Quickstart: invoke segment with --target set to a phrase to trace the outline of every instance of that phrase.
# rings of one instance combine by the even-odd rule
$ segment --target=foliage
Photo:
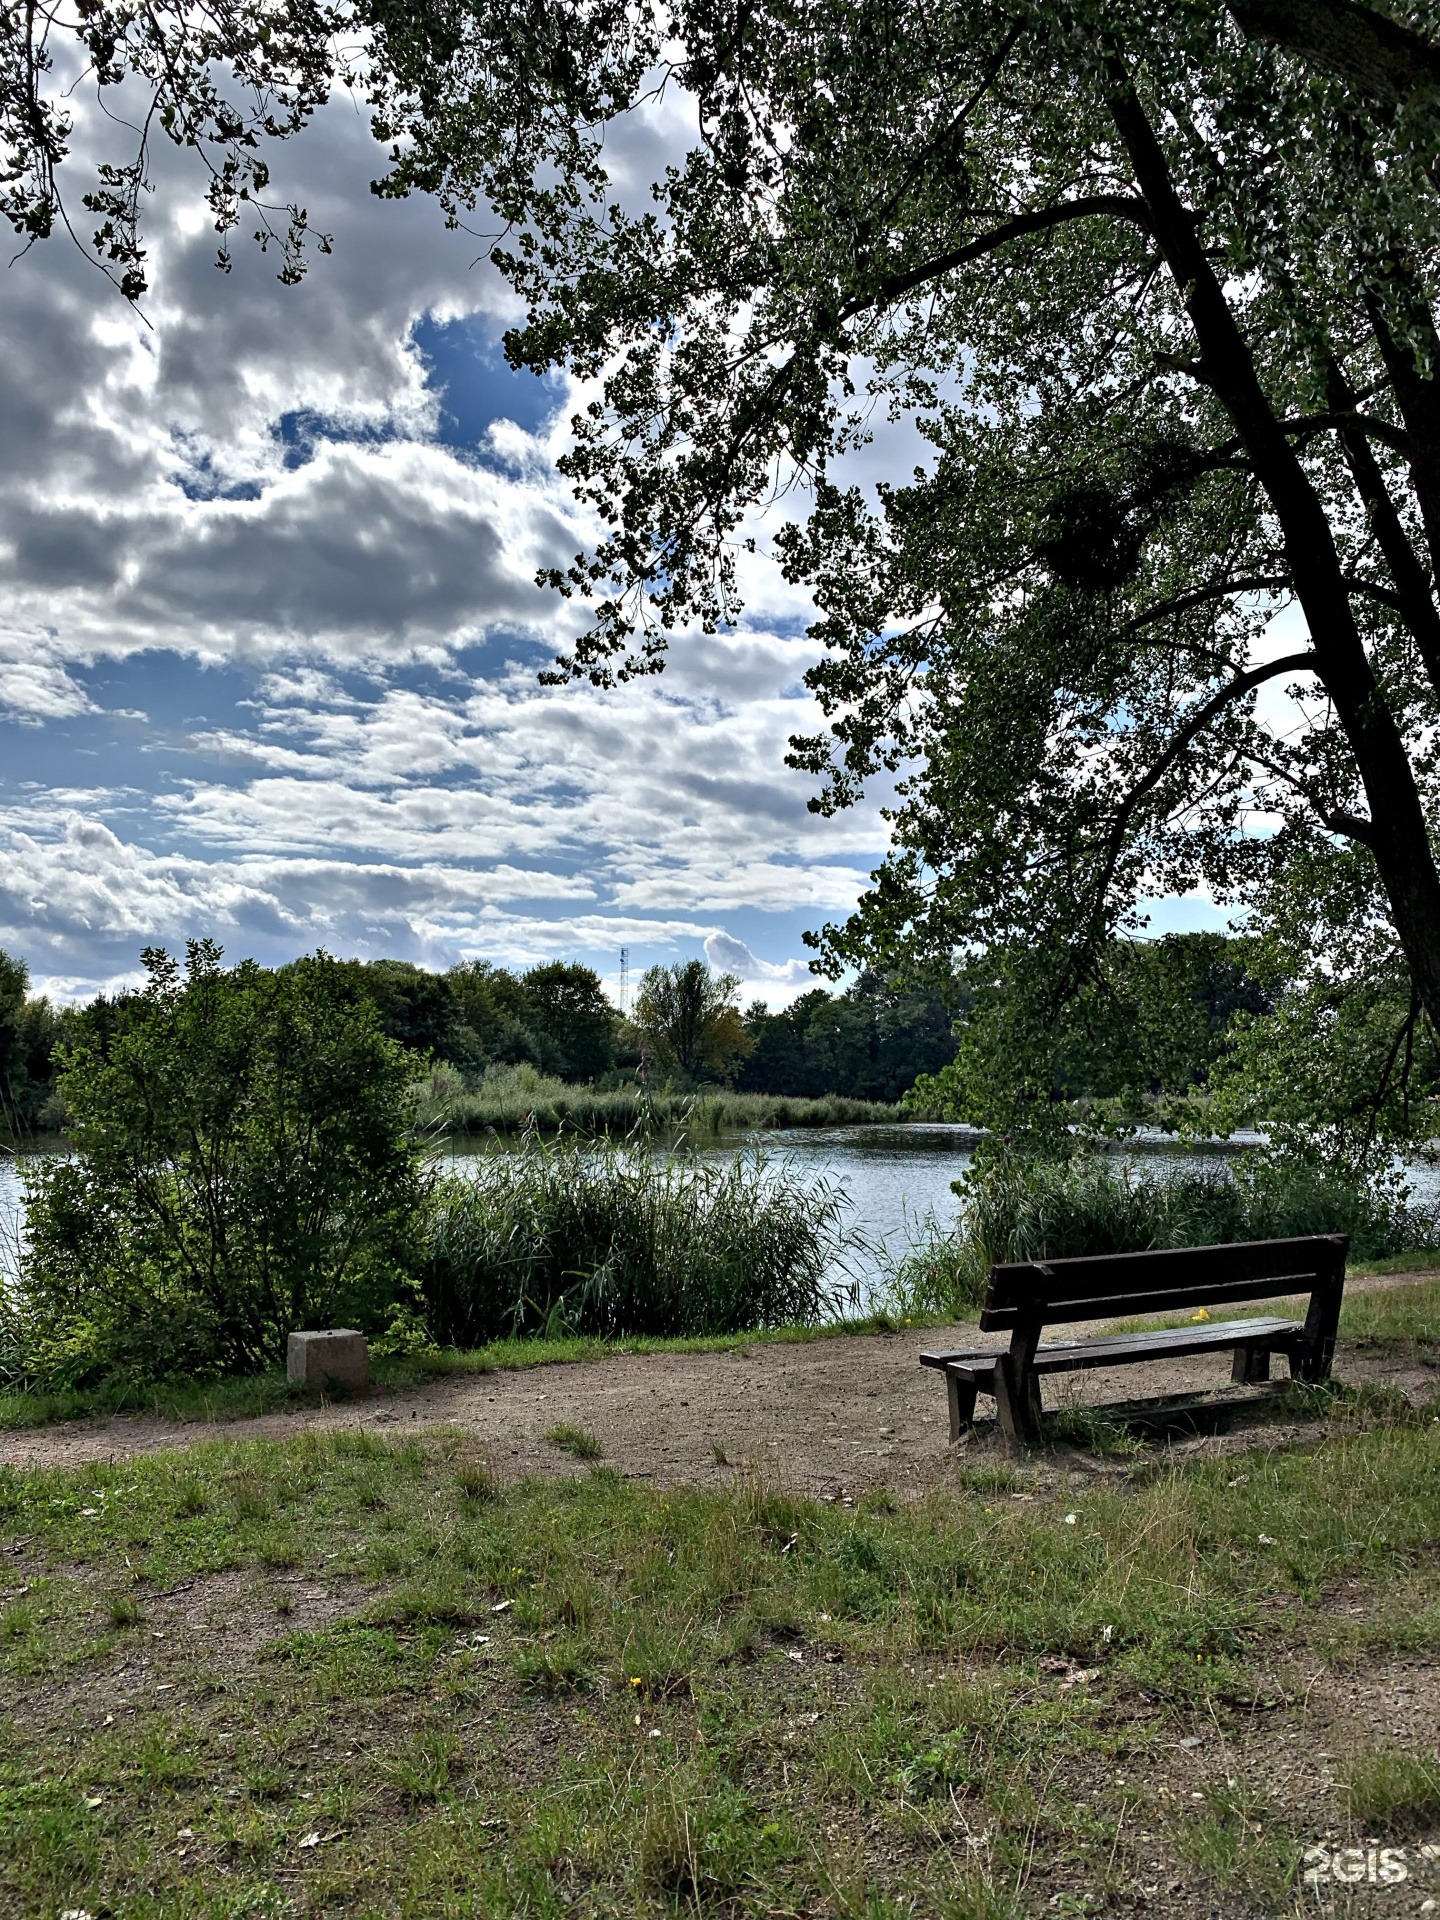
[[[107,137],[122,141],[117,157],[102,135],[98,160],[88,140],[81,142],[81,164],[91,163],[82,208],[97,221],[90,238],[94,256],[126,299],[139,300],[147,285],[140,216],[153,164],[151,141],[156,133],[199,159],[207,184],[207,201],[221,240],[219,264],[229,267],[228,238],[243,218],[253,220],[261,249],[279,252],[281,281],[298,281],[308,239],[328,253],[329,238],[311,234],[304,208],[272,204],[267,146],[301,131],[346,69],[342,38],[362,10],[318,0],[232,0],[200,10],[169,4],[143,7],[89,0],[72,10],[7,9],[0,39],[0,212],[27,244],[80,224],[80,211],[64,199],[60,181],[71,156],[73,94],[77,70],[98,89]]]
[[[1274,1007],[1270,1017],[1237,1020],[1228,1054],[1214,1080],[1214,1123],[1222,1128],[1262,1116],[1271,1148],[1298,1163],[1382,1179],[1396,1154],[1433,1142],[1440,1130],[1440,1047],[1423,1012],[1369,863],[1351,852],[1309,846],[1292,849],[1280,880],[1246,943],[1249,967],[1268,984]]]
[[[31,1366],[39,1377],[76,1383],[110,1370],[153,1378],[180,1371],[248,1370],[282,1359],[290,1330],[352,1321],[373,1328],[394,1300],[422,1186],[402,1096],[413,1071],[402,1050],[380,1033],[372,1007],[337,964],[321,953],[271,973],[249,961],[227,970],[213,942],[190,942],[185,972],[162,950],[146,950],[147,987],[119,1005],[90,1009],[78,1019],[62,1052],[62,1080],[74,1158],[42,1158],[27,1165],[28,1232],[18,1286]]]
[[[726,1079],[753,1044],[735,1001],[740,980],[730,973],[715,974],[699,959],[667,967],[653,966],[644,974],[633,1012],[632,1021],[650,1060],[681,1075],[690,1085],[703,1078]]]
[[[406,1047],[429,1055],[474,1078],[493,1066],[529,1064],[570,1083],[601,1078],[615,1066],[620,1021],[593,969],[576,963],[550,962],[519,973],[483,962],[466,962],[441,976],[404,961],[348,962],[358,983],[375,1002],[386,1034]]]
[[[899,1262],[890,1287],[899,1311],[913,1315],[945,1315],[973,1310],[983,1299],[990,1267],[997,1262],[1126,1252],[1335,1232],[1351,1235],[1351,1258],[1365,1261],[1440,1242],[1440,1222],[1432,1215],[1339,1174],[1266,1159],[1257,1154],[1205,1163],[1189,1161],[1144,1172],[1133,1164],[1087,1153],[1057,1159],[1011,1154],[979,1164],[955,1186],[964,1206],[954,1230],[932,1223],[929,1235]]]
[[[839,1197],[823,1185],[803,1184],[783,1167],[748,1153],[715,1165],[667,1156],[642,1144],[583,1146],[570,1140],[549,1145],[530,1135],[517,1152],[486,1155],[436,1188],[419,1276],[432,1335],[441,1343],[466,1347],[528,1332],[598,1334],[701,1334],[814,1321],[831,1305],[827,1273],[840,1245]]]
[[[514,366],[568,368],[592,393],[563,466],[605,527],[599,546],[544,577],[595,602],[596,620],[557,671],[601,681],[658,666],[671,632],[736,620],[747,515],[808,491],[809,519],[782,525],[774,546],[790,578],[814,592],[827,657],[809,675],[833,733],[795,743],[830,809],[902,767],[891,852],[855,919],[820,943],[832,966],[976,953],[1003,991],[1018,1097],[1043,1097],[1055,1021],[1098,981],[1106,942],[1141,930],[1146,899],[1195,889],[1256,906],[1296,838],[1351,848],[1372,873],[1426,1019],[1440,1025],[1440,881],[1427,827],[1437,802],[1432,741],[1440,710],[1440,463],[1432,455],[1440,409],[1437,51],[1428,14],[1337,7],[1032,3],[1019,10],[821,0],[732,9],[694,0],[609,12],[573,1],[546,16],[588,50],[572,69],[546,64],[512,103],[486,14],[467,15],[439,66],[424,45],[392,48],[380,121],[397,138],[389,190],[435,190],[457,219],[481,197],[504,209],[507,235],[491,252],[527,308],[505,345]],[[645,191],[609,171],[608,125],[660,84],[698,103],[691,148]],[[908,477],[855,485],[844,461],[886,416],[908,419],[924,453]],[[1304,638],[1282,652],[1268,642],[1277,613],[1293,607]]]
[[[1239,1026],[1268,1033],[1266,1018],[1289,983],[1269,964],[1259,978],[1260,959],[1253,942],[1198,932],[1154,940],[1113,939],[1098,949],[1084,984],[1059,1001],[1048,998],[1041,970],[1001,972],[991,956],[976,961],[961,973],[968,1009],[957,1029],[957,1057],[937,1074],[918,1079],[911,1098],[951,1117],[1055,1149],[1078,1119],[1111,1136],[1154,1121],[1195,1132],[1225,1131],[1254,1114],[1229,1110],[1222,1122],[1206,1097],[1217,1067],[1230,1059]]]
[[[66,1017],[53,1008],[48,999],[29,995],[29,973],[24,961],[0,950],[0,1128],[20,1136],[54,1123],[56,1116],[54,1052],[64,1030]]]
[[[745,1014],[745,1027],[754,1048],[735,1075],[738,1089],[816,1097],[834,1093],[866,1100],[897,1101],[909,1091],[918,1075],[938,1073],[955,1054],[951,1009],[943,995],[932,987],[897,987],[869,971],[838,996],[817,987],[775,1013],[758,1001]]]

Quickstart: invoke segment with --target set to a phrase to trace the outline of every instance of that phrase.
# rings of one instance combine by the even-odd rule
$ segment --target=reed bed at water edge
[[[445,1134],[573,1131],[588,1135],[625,1135],[647,1126],[699,1136],[735,1132],[892,1123],[928,1117],[895,1103],[872,1102],[831,1095],[816,1099],[721,1090],[689,1092],[643,1089],[637,1084],[608,1089],[570,1084],[523,1065],[490,1069],[478,1087],[468,1090],[456,1071],[439,1066],[413,1090],[418,1116],[434,1132]]]
[[[466,1347],[524,1334],[697,1335],[818,1322],[841,1306],[829,1277],[843,1248],[843,1195],[827,1183],[801,1182],[784,1163],[750,1151],[718,1165],[655,1152],[645,1144],[547,1142],[531,1133],[518,1152],[483,1157],[463,1176],[449,1176],[437,1183],[418,1277],[429,1336],[440,1345]]]
[[[963,1314],[983,1301],[990,1266],[996,1262],[1130,1252],[1335,1232],[1350,1234],[1352,1259],[1370,1260],[1440,1243],[1440,1224],[1432,1214],[1336,1173],[1271,1164],[1257,1158],[1196,1163],[1156,1170],[1089,1153],[1060,1161],[1014,1158],[995,1161],[954,1184],[964,1203],[961,1219],[949,1230],[932,1221],[910,1254],[898,1262],[890,1287],[897,1310],[911,1316]]]

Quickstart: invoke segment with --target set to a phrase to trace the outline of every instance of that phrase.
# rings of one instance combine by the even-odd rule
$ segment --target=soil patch
[[[129,1416],[0,1433],[0,1466],[69,1466],[115,1460],[212,1439],[285,1439],[305,1430],[368,1428],[388,1435],[443,1425],[460,1429],[504,1477],[583,1473],[586,1465],[546,1438],[556,1428],[577,1427],[598,1441],[603,1459],[630,1478],[719,1486],[742,1473],[811,1497],[847,1500],[882,1486],[906,1501],[953,1483],[958,1469],[1004,1454],[993,1422],[982,1422],[958,1448],[949,1446],[945,1391],[938,1376],[917,1364],[921,1347],[1002,1345],[969,1325],[753,1346],[709,1353],[626,1355],[520,1371],[454,1375],[414,1388],[221,1423]],[[1046,1405],[1086,1407],[1198,1391],[1229,1395],[1229,1356],[1211,1356],[1068,1376],[1046,1384]],[[1340,1342],[1334,1376],[1348,1387],[1392,1387],[1419,1401],[1433,1394],[1440,1375],[1411,1345],[1377,1346]],[[1280,1446],[1319,1431],[1320,1422],[1279,1422],[1261,1413],[1229,1431],[1166,1442],[1181,1454],[1244,1449],[1258,1441]],[[1350,1282],[1353,1293],[1437,1278],[1426,1272]],[[1088,1452],[1067,1460],[1073,1470],[1105,1470]]]

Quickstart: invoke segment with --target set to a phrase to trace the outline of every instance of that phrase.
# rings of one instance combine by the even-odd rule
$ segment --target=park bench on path
[[[1009,1350],[922,1352],[921,1364],[944,1372],[949,1394],[951,1440],[958,1439],[973,1420],[978,1393],[993,1395],[1001,1429],[1016,1444],[1036,1438],[1041,1414],[1040,1379],[1044,1375],[1232,1350],[1234,1382],[1268,1381],[1272,1353],[1285,1355],[1292,1378],[1322,1382],[1330,1372],[1343,1291],[1348,1235],[1323,1235],[1223,1245],[999,1264],[992,1268],[979,1325],[984,1332],[1011,1331]],[[1145,1315],[1166,1315],[1305,1294],[1311,1296],[1305,1320],[1257,1317],[1217,1322],[1202,1317],[1181,1327],[1040,1343],[1045,1327]]]

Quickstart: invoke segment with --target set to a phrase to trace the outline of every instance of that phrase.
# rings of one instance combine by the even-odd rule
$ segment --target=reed
[[[815,1322],[838,1307],[825,1278],[842,1245],[841,1194],[825,1185],[802,1184],[780,1163],[750,1152],[718,1166],[664,1155],[641,1144],[547,1142],[531,1133],[517,1152],[482,1157],[463,1175],[438,1181],[418,1274],[430,1335],[440,1345],[472,1348],[498,1338],[528,1335],[698,1335]]]
[[[892,1123],[926,1118],[898,1103],[869,1102],[832,1094],[818,1099],[718,1090],[695,1092],[660,1090],[647,1092],[636,1084],[607,1089],[567,1083],[526,1065],[490,1068],[479,1086],[468,1091],[456,1070],[439,1066],[412,1091],[420,1124],[438,1134],[572,1131],[589,1136],[624,1135],[648,1126],[702,1137],[730,1132]]]
[[[1070,1257],[1335,1232],[1349,1233],[1353,1259],[1379,1259],[1440,1240],[1440,1227],[1430,1214],[1338,1174],[1248,1160],[1226,1160],[1142,1170],[1130,1163],[1083,1153],[1062,1162],[1014,1157],[989,1163],[955,1185],[966,1206],[953,1230],[934,1224],[898,1264],[890,1284],[896,1308],[910,1317],[964,1314],[982,1301],[990,1266],[999,1261]]]

